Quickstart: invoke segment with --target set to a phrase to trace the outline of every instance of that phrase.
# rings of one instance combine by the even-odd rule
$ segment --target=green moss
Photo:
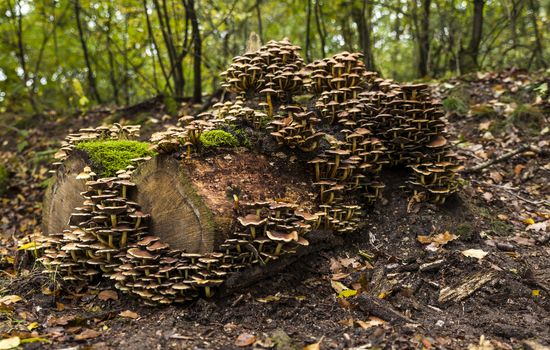
[[[466,102],[464,100],[457,96],[449,96],[442,101],[443,106],[446,111],[458,114],[459,115],[466,115],[468,111],[468,106]]]
[[[457,235],[458,235],[462,240],[467,241],[471,240],[475,232],[473,225],[470,223],[463,223],[459,225],[458,225],[455,230]]]
[[[6,190],[8,183],[9,178],[9,174],[7,170],[4,166],[0,164],[0,195]]]
[[[96,141],[79,143],[76,148],[87,153],[94,166],[96,166],[101,173],[101,176],[114,176],[118,170],[125,169],[127,166],[132,164],[131,159],[147,156],[153,156],[155,153],[149,149],[150,144],[144,142],[120,140],[110,140],[106,141]]]
[[[230,147],[235,147],[239,145],[237,138],[228,132],[221,130],[212,130],[205,132],[200,136],[200,140],[202,144],[205,148]]]

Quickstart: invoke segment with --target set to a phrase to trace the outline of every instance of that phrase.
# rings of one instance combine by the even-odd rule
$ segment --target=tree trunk
[[[261,42],[263,43],[264,41],[262,23],[261,9],[260,6],[261,0],[256,0],[255,6],[257,18],[258,26],[258,34]]]
[[[539,30],[538,25],[537,14],[539,11],[540,5],[537,0],[529,0],[530,12],[530,16],[534,32],[535,42],[535,47],[533,51],[533,59],[535,59],[538,66],[544,68],[548,68],[548,65],[544,59],[543,53],[544,51],[542,34]]]
[[[307,0],[307,11],[306,28],[305,49],[306,63],[312,62],[311,61],[311,50],[310,45],[311,47],[311,41],[310,37],[311,33],[311,1],[313,0]]]
[[[323,29],[322,20],[322,14],[321,9],[320,0],[313,0],[315,1],[315,5],[314,12],[317,30],[319,36],[320,42],[320,47],[321,57],[325,57],[326,55],[326,51],[325,47],[326,47],[325,41],[326,37],[325,33]]]
[[[430,39],[430,12],[431,0],[423,0],[422,16],[421,25],[419,36],[419,53],[418,70],[420,77],[424,77],[428,75],[429,71],[428,67],[429,63]]]
[[[80,15],[81,11],[81,6],[79,0],[74,0],[75,14],[79,37],[87,69],[87,74],[90,92],[91,94],[98,103],[102,102],[98,91],[94,74],[90,58],[86,41],[83,31],[82,23]]]
[[[128,194],[131,199],[139,204],[143,212],[151,215],[150,231],[173,249],[183,249],[188,252],[213,252],[233,231],[233,225],[235,218],[234,203],[234,194],[242,202],[287,198],[305,208],[314,206],[311,201],[313,197],[310,172],[306,166],[288,162],[282,164],[264,156],[253,152],[239,152],[213,156],[209,162],[199,159],[179,161],[170,156],[158,156],[140,165],[133,174],[131,181],[137,185],[136,189]],[[75,178],[90,161],[85,153],[75,150],[58,171],[44,199],[43,208],[44,215],[43,230],[46,235],[68,228],[69,219],[75,208],[82,206],[84,199],[79,194],[85,190],[84,182]]]
[[[194,52],[193,57],[194,85],[193,94],[193,102],[200,103],[202,99],[202,79],[201,75],[202,49],[202,43],[199,25],[198,21],[195,7],[194,0],[188,0],[186,8],[187,13],[191,22],[192,29],[193,51]]]
[[[354,3],[352,10],[352,17],[357,27],[359,42],[359,46],[364,56],[364,60],[367,70],[371,71],[375,71],[376,69],[374,61],[372,39],[372,30],[370,20],[372,13],[372,4],[369,4],[367,0],[363,0],[360,6]]]
[[[478,61],[479,49],[483,32],[483,22],[484,0],[473,0],[474,10],[473,8],[472,23],[472,30],[469,44],[467,48],[462,48],[459,54],[460,60],[460,67],[461,73],[469,72],[478,69]]]

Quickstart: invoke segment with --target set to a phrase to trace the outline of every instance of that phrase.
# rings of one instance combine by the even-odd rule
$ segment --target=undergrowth
[[[210,130],[201,134],[200,139],[202,145],[206,148],[231,147],[235,147],[239,145],[237,138],[230,133],[222,130]]]

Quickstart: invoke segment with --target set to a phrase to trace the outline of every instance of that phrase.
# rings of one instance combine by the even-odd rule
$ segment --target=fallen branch
[[[359,310],[368,315],[372,315],[380,318],[386,321],[396,324],[410,323],[414,323],[414,321],[394,309],[391,304],[387,301],[374,296],[363,294],[361,294],[354,299]]]
[[[538,153],[539,149],[530,144],[528,145],[524,145],[519,148],[512,151],[506,153],[496,158],[464,170],[463,173],[473,173],[478,172],[493,165],[504,161],[515,156],[516,155],[524,152],[529,150]]]

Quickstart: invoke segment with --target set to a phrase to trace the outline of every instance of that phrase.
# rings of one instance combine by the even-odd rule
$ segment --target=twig
[[[464,170],[463,173],[471,173],[478,172],[494,164],[499,163],[525,151],[530,150],[538,153],[538,149],[533,146],[529,144],[528,145],[524,145],[519,148],[512,151],[506,153],[496,158],[480,164]]]

